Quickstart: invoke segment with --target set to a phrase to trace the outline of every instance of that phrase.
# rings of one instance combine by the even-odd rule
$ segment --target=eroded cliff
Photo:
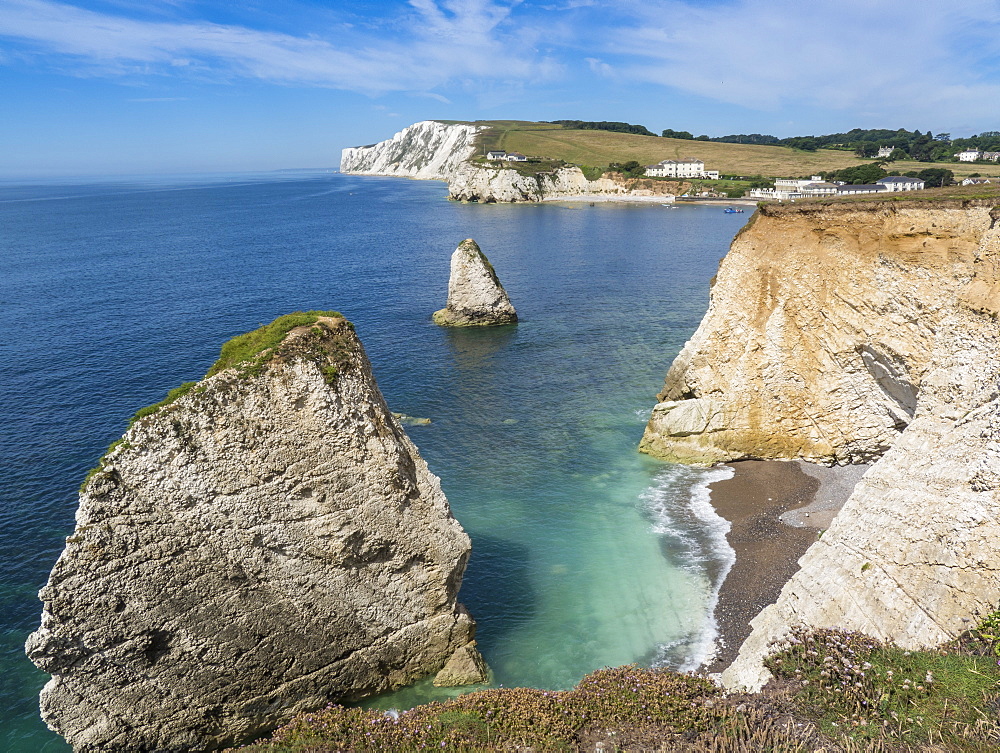
[[[535,175],[522,175],[513,169],[496,166],[488,166],[465,163],[449,180],[449,199],[487,203],[535,202],[583,196],[659,196],[670,200],[689,189],[689,183],[646,179],[627,179],[616,173],[609,173],[595,180],[588,180],[579,167],[568,166]]]
[[[719,268],[706,317],[671,367],[642,441],[641,450],[666,459],[707,464],[745,458],[801,458],[822,463],[868,462],[882,455],[911,421],[942,321],[954,311],[957,298],[973,278],[980,242],[991,224],[990,206],[930,205],[915,202],[762,207],[736,239]]]
[[[441,123],[436,121],[422,121],[405,128],[388,140],[367,146],[347,148],[342,151],[340,171],[348,173],[447,180],[474,154],[476,133],[480,128],[470,125]]]
[[[40,695],[43,718],[79,751],[211,749],[253,737],[299,712],[397,687],[436,670],[472,639],[472,621],[455,600],[470,550],[469,538],[452,516],[440,486],[384,402],[352,325],[335,313],[296,314],[230,342],[208,377],[139,417],[82,488],[76,527],[41,594],[44,604],[41,627],[28,639],[28,656],[52,678]]]
[[[624,195],[673,197],[690,189],[689,183],[643,179],[626,179],[614,173],[589,181],[579,167],[567,166],[535,175],[524,175],[502,163],[474,164],[471,160],[476,155],[476,135],[487,126],[422,121],[404,129],[390,139],[368,146],[347,148],[342,151],[340,170],[345,173],[446,180],[449,185],[449,199],[488,203],[537,202],[546,199],[568,198],[586,195]]]
[[[1000,603],[1000,345],[1000,211],[989,202],[905,202],[765,207],[738,238],[721,266],[705,320],[670,369],[664,391],[644,438],[644,449],[666,457],[703,462],[748,457],[801,457],[822,462],[875,461],[828,530],[811,546],[777,600],[752,620],[753,631],[722,680],[731,687],[758,688],[769,678],[762,659],[798,625],[855,630],[911,648],[936,645],[955,637]]]

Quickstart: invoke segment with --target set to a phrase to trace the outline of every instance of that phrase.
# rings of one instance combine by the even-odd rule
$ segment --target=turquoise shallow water
[[[407,428],[473,540],[474,551],[460,596],[479,622],[479,642],[500,684],[567,688],[592,669],[634,661],[688,668],[705,649],[712,595],[730,555],[705,499],[704,484],[714,473],[658,463],[635,450],[668,364],[699,321],[707,304],[708,281],[746,215],[724,215],[718,208],[604,205],[483,206],[448,203],[442,183],[318,174],[220,176],[74,185],[0,185],[0,459],[6,481],[0,494],[0,750],[65,750],[37,718],[36,693],[46,679],[23,657],[23,641],[39,620],[37,593],[71,529],[78,483],[137,408],[158,401],[169,388],[204,374],[225,339],[293,310],[335,308],[355,322],[392,409],[433,422]],[[475,237],[496,267],[523,320],[518,326],[484,331],[444,330],[430,323],[430,313],[444,304],[450,253],[462,238]],[[426,683],[373,702],[398,707],[438,696]]]

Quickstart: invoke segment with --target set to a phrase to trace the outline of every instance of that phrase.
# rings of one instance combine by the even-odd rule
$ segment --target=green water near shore
[[[460,596],[478,622],[478,640],[498,684],[565,689],[596,668],[635,661],[685,668],[706,651],[712,593],[727,560],[719,529],[704,506],[704,486],[715,473],[664,464],[638,454],[636,448],[667,367],[706,311],[710,278],[747,215],[724,215],[718,207],[598,206],[479,206],[448,203],[443,184],[322,174],[128,185],[0,187],[0,251],[9,266],[0,314],[7,356],[0,365],[5,424],[0,465],[7,471],[0,504],[0,595],[4,608],[0,617],[0,749],[24,753],[67,748],[38,718],[37,693],[47,679],[23,655],[24,638],[38,625],[41,606],[36,596],[73,526],[79,483],[137,408],[160,401],[170,388],[205,374],[225,340],[294,310],[337,309],[354,322],[391,409],[433,422],[407,428],[474,544]],[[431,324],[430,314],[444,305],[450,253],[467,236],[479,241],[519,311],[520,325],[492,330],[447,330]],[[373,703],[400,707],[439,696],[424,683]]]

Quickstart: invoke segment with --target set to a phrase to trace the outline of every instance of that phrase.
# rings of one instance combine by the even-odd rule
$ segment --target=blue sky
[[[379,141],[412,122],[427,119],[619,120],[712,135],[755,131],[780,136],[826,133],[857,127],[908,128],[964,135],[1000,128],[1000,0],[612,0],[392,0],[363,2],[138,0],[0,0],[0,176],[245,170],[336,166],[341,147]]]

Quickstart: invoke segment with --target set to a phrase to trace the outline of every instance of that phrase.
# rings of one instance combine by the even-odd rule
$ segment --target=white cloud
[[[620,0],[613,2],[623,21],[609,35],[605,52],[615,54],[614,73],[622,79],[659,84],[712,99],[758,110],[776,110],[788,105],[864,113],[896,123],[902,118],[940,121],[948,109],[995,119],[1000,85],[1000,23],[997,0],[956,0],[947,4],[921,2],[904,4],[894,0],[735,0],[723,3],[697,4],[680,0],[649,0],[641,4]]]
[[[0,36],[24,42],[37,55],[54,55],[71,64],[80,75],[115,75],[164,73],[183,67],[212,78],[250,77],[277,83],[323,86],[373,93],[402,90],[425,91],[463,77],[524,79],[551,75],[551,67],[515,36],[506,36],[499,30],[520,0],[503,3],[492,0],[410,0],[409,34],[397,39],[370,33],[366,37],[342,24],[329,39],[318,33],[301,36],[205,22],[148,21],[101,13],[47,0],[6,0],[0,7]]]

